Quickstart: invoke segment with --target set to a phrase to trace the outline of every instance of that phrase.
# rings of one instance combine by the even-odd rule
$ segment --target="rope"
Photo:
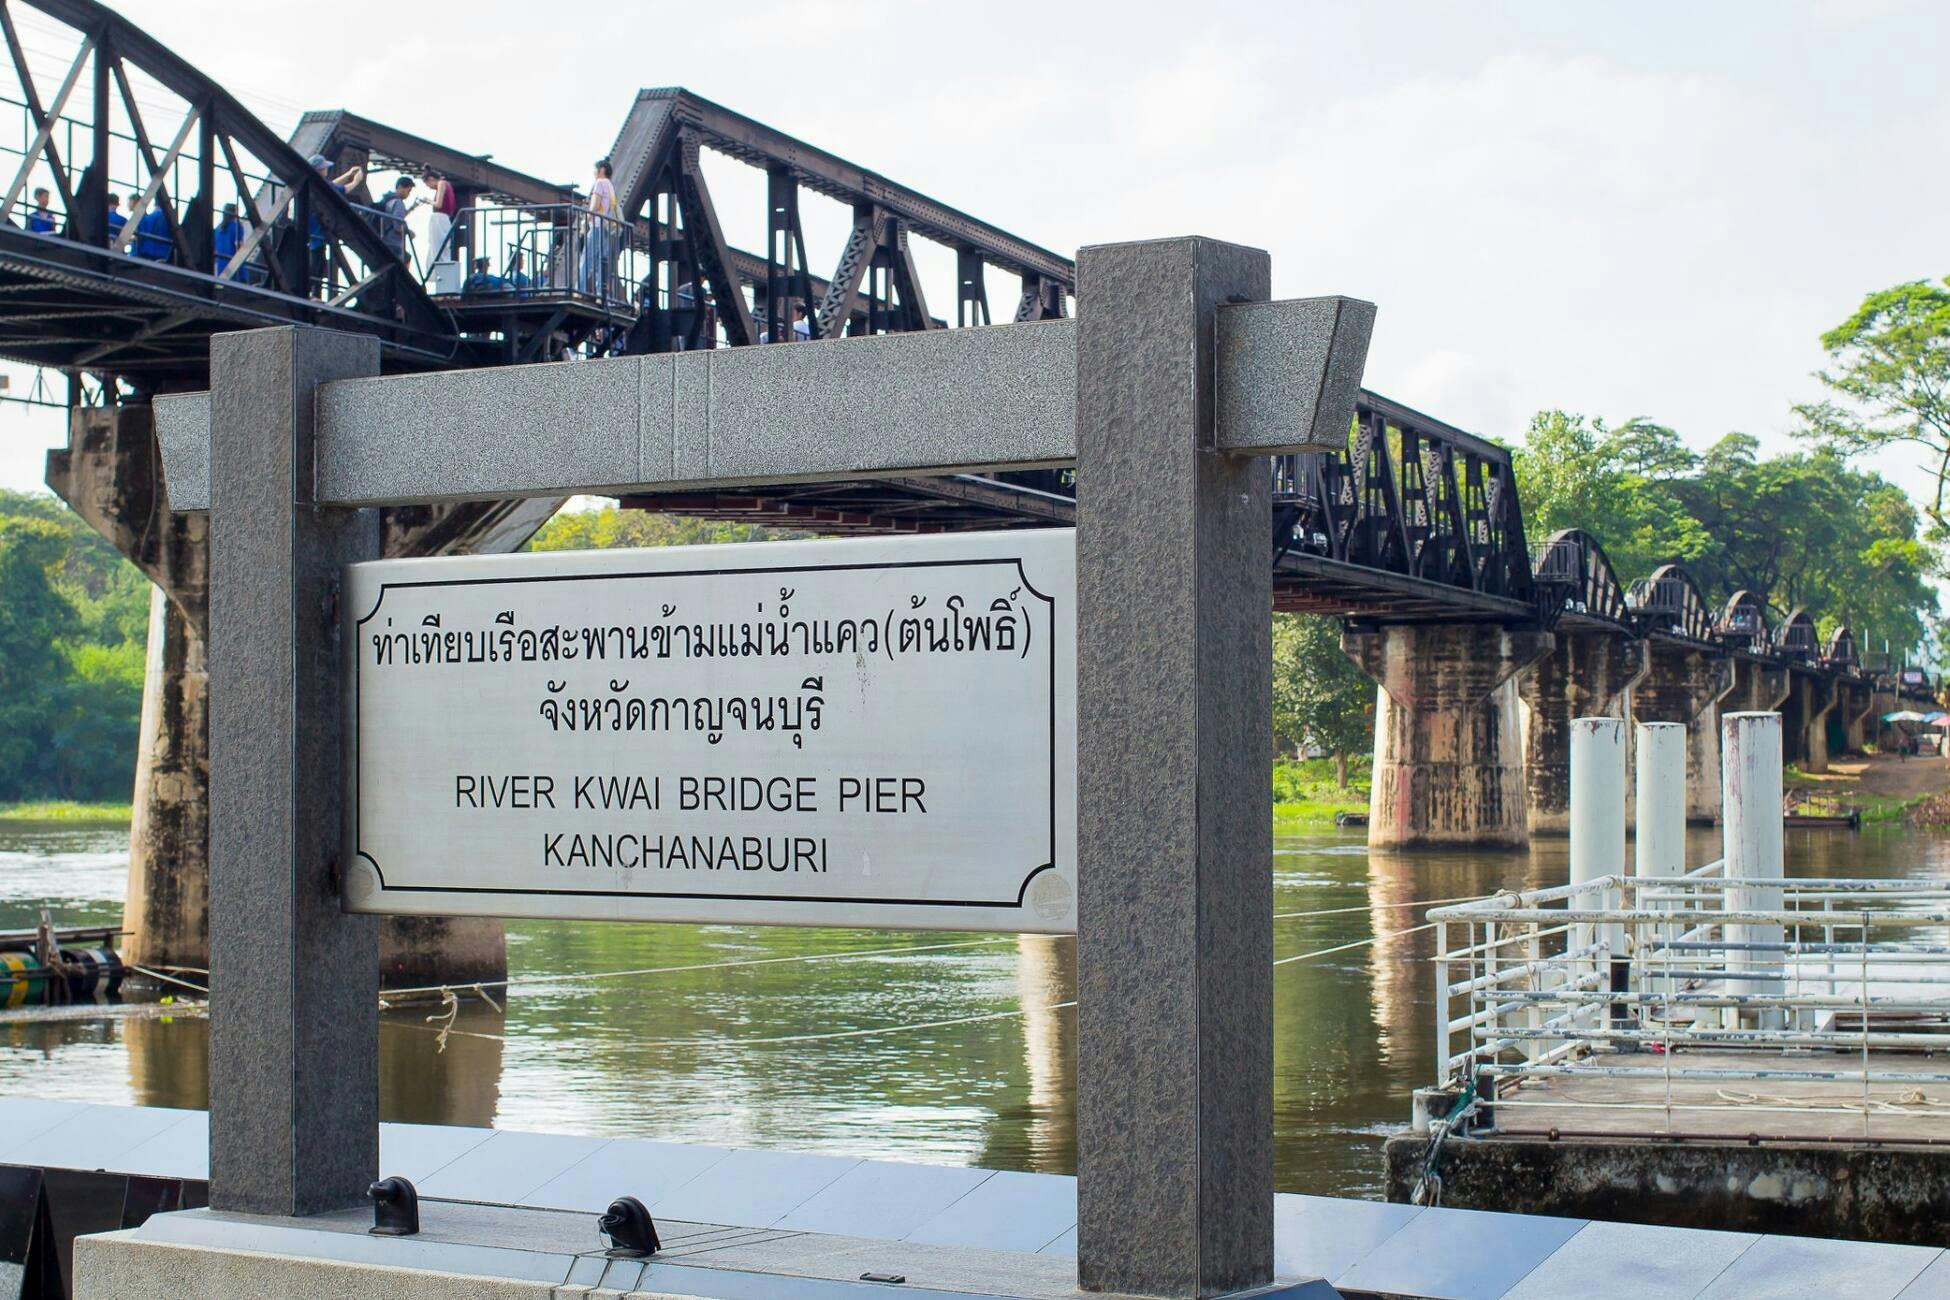
[[[1273,920],[1336,915],[1384,909],[1443,906],[1448,904],[1474,901],[1484,896],[1479,894],[1454,898],[1387,903],[1376,903],[1358,906],[1280,913],[1273,914]]]
[[[1798,1098],[1764,1093],[1716,1089],[1718,1099],[1740,1106],[1768,1105],[1772,1107],[1793,1109],[1839,1110],[1852,1113],[1887,1115],[1917,1115],[1940,1116],[1950,1107],[1950,1100],[1930,1097],[1917,1088],[1909,1088],[1888,1097],[1866,1097],[1860,1102],[1827,1098]],[[1921,1106],[1933,1109],[1919,1111],[1905,1108]]]
[[[1476,1082],[1473,1074],[1466,1079],[1463,1091],[1444,1117],[1432,1122],[1422,1170],[1411,1190],[1410,1204],[1431,1206],[1440,1205],[1443,1184],[1438,1168],[1441,1149],[1452,1129],[1474,1109],[1477,1099]]]
[[[510,978],[454,986],[440,985],[388,990],[390,996],[399,997],[416,994],[444,994],[451,986],[478,990],[492,987],[535,986],[697,971],[751,967],[776,964],[839,960],[985,946],[1014,941],[1015,936],[1000,936],[991,939],[750,959],[604,972],[585,972]]]
[[[155,969],[137,964],[125,963],[125,969],[139,973],[149,978],[188,989],[207,996],[209,991],[206,987],[165,974]]]
[[[1381,940],[1401,937],[1437,927],[1441,922],[1428,922],[1423,924],[1395,931],[1387,932],[1352,942],[1318,950],[1277,959],[1271,964],[1275,967],[1360,948]]]
[[[633,1040],[636,1046],[681,1048],[703,1050],[765,1046],[809,1044],[950,1027],[1008,1019],[1072,1009],[1077,1005],[1075,999],[1035,1008],[1022,1008],[917,1022],[820,1033],[732,1039],[685,1038]],[[448,988],[441,1012],[427,1017],[428,1022],[440,1022],[440,1047],[442,1051],[450,1033],[506,1042],[503,1036],[461,1030],[454,1027],[459,1002]],[[1276,967],[1363,946],[1384,938],[1394,938],[1432,928],[1437,924],[1432,922],[1346,944],[1278,959],[1271,964]],[[711,969],[715,966],[663,968],[670,970]],[[809,958],[762,959],[772,961],[813,959]],[[867,954],[822,954],[828,957]],[[727,965],[764,964],[760,961]],[[914,951],[909,948],[883,951]],[[973,946],[964,944],[941,947]]]

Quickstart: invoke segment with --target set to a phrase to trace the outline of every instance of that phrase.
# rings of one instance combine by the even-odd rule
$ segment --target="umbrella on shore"
[[[1929,720],[1924,714],[1915,711],[1905,710],[1882,715],[1882,721],[1891,723],[1908,722],[1925,722]]]

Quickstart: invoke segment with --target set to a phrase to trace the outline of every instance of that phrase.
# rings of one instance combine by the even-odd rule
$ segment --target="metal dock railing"
[[[1727,858],[1685,871],[1671,857],[1677,837],[1641,834],[1637,871],[1590,872],[1591,865],[1623,865],[1622,780],[1580,783],[1573,763],[1573,883],[1559,887],[1507,893],[1429,911],[1436,928],[1437,1080],[1416,1102],[1419,1132],[1519,1131],[1561,1136],[1680,1138],[1737,1136],[1950,1143],[1950,879],[1784,879],[1781,874],[1778,747],[1752,771],[1728,778]],[[1640,821],[1672,814],[1655,806],[1660,774],[1642,770]],[[1580,818],[1579,800],[1619,803],[1619,817]],[[1756,758],[1734,747],[1728,765]]]

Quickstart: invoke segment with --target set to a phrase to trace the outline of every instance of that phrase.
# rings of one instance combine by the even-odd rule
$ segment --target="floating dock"
[[[1950,952],[1940,939],[1950,919],[1950,881],[1729,878],[1721,861],[1676,878],[1609,877],[1436,909],[1442,1078],[1417,1098],[1415,1132],[1388,1144],[1390,1198],[1541,1213],[1615,1212],[1674,1226],[1788,1232],[1933,1245],[1942,1242],[1950,1126]]]

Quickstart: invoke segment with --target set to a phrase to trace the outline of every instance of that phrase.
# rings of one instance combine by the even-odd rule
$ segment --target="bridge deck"
[[[415,334],[349,306],[336,306],[78,242],[57,234],[40,234],[0,223],[0,355],[31,365],[170,376],[207,370],[208,337],[215,332],[280,325],[309,325],[380,334],[393,363],[411,366],[445,364],[453,353],[450,339]]]

